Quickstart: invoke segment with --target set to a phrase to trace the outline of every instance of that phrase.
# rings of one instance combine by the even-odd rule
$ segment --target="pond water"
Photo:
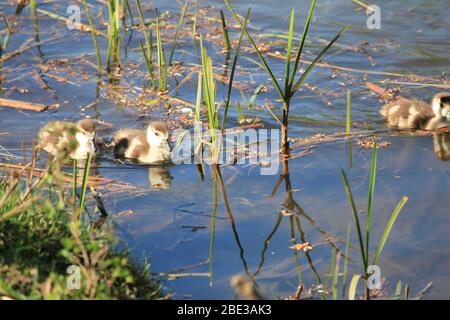
[[[289,178],[280,183],[281,169],[274,175],[261,175],[259,168],[247,165],[221,166],[224,190],[219,185],[214,244],[210,255],[211,232],[215,190],[211,169],[207,167],[203,181],[195,165],[177,165],[162,169],[119,164],[106,154],[96,160],[96,174],[136,186],[140,190],[118,196],[105,194],[106,206],[116,227],[117,234],[136,259],[149,258],[152,272],[184,275],[162,283],[174,293],[174,298],[215,299],[236,297],[229,280],[236,274],[251,275],[264,296],[271,298],[291,296],[301,282],[307,287],[326,283],[333,248],[331,242],[343,251],[348,227],[352,224],[349,276],[361,272],[360,254],[351,212],[341,177],[341,168],[347,172],[358,209],[367,208],[371,151],[360,147],[354,140],[350,152],[348,142],[329,142],[315,147],[306,155],[289,161]],[[449,208],[450,166],[437,152],[439,148],[449,148],[450,139],[389,132],[378,112],[382,104],[366,87],[366,82],[377,82],[380,86],[400,88],[402,96],[412,96],[427,100],[440,90],[430,84],[446,84],[450,70],[449,17],[446,10],[447,1],[376,1],[381,10],[381,30],[369,30],[366,26],[367,15],[352,1],[318,0],[305,59],[311,60],[316,46],[333,37],[344,24],[352,27],[324,59],[329,64],[352,69],[346,70],[318,66],[307,80],[307,84],[293,101],[289,136],[299,138],[321,133],[343,132],[345,128],[347,90],[352,90],[352,119],[357,129],[378,132],[380,140],[390,142],[389,146],[378,150],[378,168],[370,248],[373,253],[391,213],[402,196],[408,196],[409,200],[395,224],[381,256],[379,263],[386,290],[392,294],[398,281],[410,285],[411,295],[417,294],[432,281],[433,285],[425,297],[443,299],[450,298]],[[138,44],[143,38],[141,31],[128,32],[122,53],[123,75],[112,88],[106,77],[99,83],[95,76],[84,79],[79,74],[96,72],[84,60],[96,61],[90,34],[67,29],[63,23],[39,13],[39,38],[42,44],[4,62],[2,69],[1,95],[6,98],[60,105],[50,111],[39,113],[0,107],[0,162],[17,162],[22,160],[5,154],[21,155],[24,142],[28,151],[40,127],[50,120],[60,119],[73,120],[87,115],[110,124],[100,131],[108,140],[116,127],[143,127],[149,119],[164,118],[176,128],[177,118],[171,118],[165,107],[156,105],[140,110],[114,97],[114,91],[143,87],[146,82],[142,76],[146,71]],[[291,7],[296,9],[296,30],[301,30],[309,7],[309,1],[283,1],[282,7],[277,2],[262,0],[253,3],[249,29],[256,34],[265,34],[268,40],[277,39],[270,34],[286,34]],[[237,126],[236,101],[246,102],[260,83],[269,86],[269,91],[256,96],[255,106],[262,106],[265,100],[274,105],[280,104],[265,72],[254,63],[258,59],[253,53],[245,53],[240,57],[237,81],[250,89],[243,93],[235,88],[228,123],[230,127]],[[36,40],[30,12],[27,6],[16,20],[7,51],[13,51]],[[188,65],[198,62],[198,44],[183,34],[174,56]],[[154,15],[153,8],[170,11],[169,21],[176,23],[180,6],[174,1],[143,1],[145,16]],[[71,72],[58,74],[69,78],[70,82],[57,82],[42,65],[68,59],[72,67]],[[246,106],[242,112],[248,117],[260,117],[265,127],[275,127],[276,123],[264,107]],[[172,94],[184,100],[195,102],[197,82],[196,75]],[[280,215],[290,195],[305,214],[298,218]],[[220,67],[226,60],[220,46],[212,41],[206,44],[216,66]],[[221,1],[200,1],[200,8],[206,8],[217,16],[221,7],[229,20],[231,15]],[[37,7],[64,15],[68,4],[50,1]],[[315,247],[307,254],[291,250],[293,231],[296,242],[310,242]],[[0,5],[0,15],[13,15],[17,8],[7,1]],[[277,74],[283,75],[284,62],[270,57],[269,62]],[[167,184],[164,190],[151,189],[151,183],[162,178]],[[249,3],[233,0],[234,7],[243,15]],[[218,100],[226,96],[226,85],[218,83]],[[107,40],[100,38],[101,54],[106,55]],[[283,47],[275,44],[270,51],[284,53]],[[169,79],[173,89],[183,76]],[[229,211],[222,200],[225,189],[230,206]],[[132,103],[140,91],[126,94]],[[98,2],[93,2],[94,16],[98,18]],[[239,30],[231,28],[232,39],[238,38]],[[209,29],[198,23],[199,32],[204,33]],[[212,256],[212,281],[208,278]],[[189,13],[193,11],[195,1],[190,1]]]

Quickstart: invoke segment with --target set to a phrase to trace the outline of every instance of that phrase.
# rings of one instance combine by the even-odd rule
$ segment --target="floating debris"
[[[291,249],[295,251],[299,251],[308,252],[312,250],[313,248],[313,246],[308,242],[304,242],[306,243],[299,243],[289,247]]]

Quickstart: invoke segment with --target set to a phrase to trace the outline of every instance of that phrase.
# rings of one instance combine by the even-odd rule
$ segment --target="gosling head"
[[[96,128],[95,122],[91,119],[85,119],[78,121],[77,125],[79,129],[79,132],[85,136],[88,140],[94,140],[95,136]]]
[[[446,92],[442,92],[435,95],[433,99],[432,104],[433,111],[436,116],[447,118],[445,119],[450,120],[450,93]]]
[[[147,129],[147,139],[150,145],[156,147],[164,147],[168,142],[169,135],[169,131],[167,126],[165,122],[159,121],[155,121],[150,123]]]

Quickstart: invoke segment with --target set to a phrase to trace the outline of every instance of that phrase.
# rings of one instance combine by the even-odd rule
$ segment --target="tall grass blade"
[[[226,50],[229,51],[231,50],[231,46],[228,33],[228,29],[227,27],[225,18],[223,10],[220,10],[221,21],[222,25],[222,29],[224,37],[225,47]]]
[[[407,202],[408,201],[408,197],[404,196],[399,202],[396,207],[393,211],[387,224],[385,228],[382,236],[379,242],[372,264],[377,264],[378,259],[385,244],[387,239],[398,216],[404,206]]]
[[[186,10],[188,4],[188,0],[186,0],[184,5],[182,8],[180,18],[178,23],[176,32],[175,36],[170,53],[168,65],[172,65],[172,61],[176,45],[179,34],[180,33],[182,24]]]
[[[397,283],[394,297],[394,300],[400,300],[402,291],[402,283],[400,279]]]
[[[146,26],[145,21],[140,3],[140,1],[138,0],[136,0],[136,7],[137,7],[140,20],[140,24],[142,28],[144,36],[145,42],[145,44],[147,48],[147,57],[151,58],[150,59],[150,61],[152,61],[151,52],[152,48],[150,43]]]
[[[295,12],[292,8],[291,13],[290,24],[288,37],[287,48],[285,66],[285,91],[284,96],[288,96],[289,94],[289,82],[290,77],[289,73],[290,73],[291,58],[292,40],[293,36],[293,32],[295,17]]]
[[[283,102],[286,102],[286,98],[283,93],[280,86],[268,64],[266,60],[260,51],[258,47],[250,34],[244,26],[243,23],[237,14],[234,10],[230,5],[227,0],[224,0],[225,3],[246,34],[251,43],[255,50],[266,71],[267,71],[280,97]]]
[[[367,260],[365,254],[365,249],[363,239],[363,237],[360,225],[358,214],[351,189],[350,188],[347,177],[344,170],[341,170],[341,174],[344,184],[344,185],[352,211],[355,222],[357,228],[357,232],[362,258],[363,263],[364,267],[364,273],[366,273],[367,269]]]
[[[367,213],[366,224],[365,253],[367,260],[369,259],[369,250],[370,234],[372,217],[372,213],[373,199],[376,179],[377,161],[377,148],[376,143],[373,148],[372,155],[371,166],[370,177],[368,197],[368,202]]]
[[[194,39],[196,32],[197,22],[199,10],[199,5],[198,0],[196,0],[195,10],[193,26],[192,37],[192,39]]]
[[[234,76],[239,54],[242,41],[244,33],[244,30],[247,24],[251,9],[249,8],[247,11],[241,31],[235,54],[233,60],[228,86],[227,95],[222,121],[221,133],[223,137],[224,136],[226,121],[231,98],[231,92],[232,92]]]
[[[340,262],[340,257],[341,257],[340,253],[336,250],[335,257],[336,263],[335,261],[335,266],[333,270],[332,283],[332,298],[333,300],[337,300],[338,298],[338,282],[339,278]]]
[[[157,12],[156,23],[157,42],[158,64],[159,89],[161,91],[166,91],[167,89],[167,68],[166,64],[165,51],[163,47],[161,38],[160,29],[159,19],[159,15]]]
[[[83,0],[83,2],[88,19],[91,32],[94,46],[96,51],[96,56],[99,69],[102,66],[101,55],[98,43],[97,36],[97,35],[93,21],[89,8],[87,4],[87,0]]]
[[[156,86],[156,82],[154,77],[152,64],[147,55],[146,51],[144,47],[144,45],[141,40],[140,43],[140,45],[141,51],[143,55],[148,70],[149,76],[150,79],[152,84],[152,88],[155,88]]]
[[[87,188],[89,177],[90,166],[91,160],[91,153],[88,153],[84,168],[83,177],[81,188],[80,200],[79,207],[80,210],[83,210],[85,202]]]
[[[307,33],[308,35],[309,28],[313,15],[316,3],[316,0],[313,0],[311,4],[307,19],[305,23],[301,41],[298,48],[296,57],[292,71],[291,77],[289,83],[290,90],[288,91],[291,91],[293,83],[294,83],[295,77],[298,67],[302,53],[306,39]]]
[[[326,47],[325,46],[319,54],[311,63],[302,75],[297,81],[291,90],[290,89],[291,94],[289,98],[290,98],[296,93],[306,77],[307,77],[312,70],[316,64],[322,57],[333,45],[349,28],[348,26],[345,26],[329,43]]]
[[[350,243],[351,232],[352,228],[350,222],[347,229],[346,244],[345,242],[344,260],[344,264],[343,275],[341,280],[342,292],[342,296],[346,295],[345,294],[346,287],[347,283],[348,269],[349,253]]]
[[[77,174],[78,176],[77,167],[77,161],[75,158],[73,161],[73,178],[74,176],[73,185],[73,201],[74,207],[76,206],[77,192]]]
[[[355,274],[352,278],[349,288],[349,292],[348,295],[349,300],[355,300],[357,287],[358,285],[359,280],[361,279],[361,275],[359,274]]]
[[[200,71],[198,75],[198,80],[197,95],[195,109],[196,118],[196,122],[200,122],[201,120],[201,111],[202,93],[202,74]]]

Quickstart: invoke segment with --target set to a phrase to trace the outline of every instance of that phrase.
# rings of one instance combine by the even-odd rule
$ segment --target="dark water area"
[[[216,299],[236,297],[229,279],[237,274],[251,274],[263,295],[270,298],[292,296],[300,282],[307,287],[325,283],[334,245],[343,251],[348,225],[352,225],[348,282],[354,273],[362,272],[357,238],[350,208],[341,177],[341,168],[347,172],[358,210],[366,209],[369,184],[371,150],[362,148],[353,139],[350,155],[348,142],[332,142],[316,146],[307,155],[288,161],[292,196],[306,214],[297,220],[280,214],[287,196],[284,180],[276,189],[281,173],[281,167],[275,175],[261,176],[260,168],[250,165],[222,166],[221,170],[231,210],[232,220],[219,192],[212,260],[212,284],[208,278],[214,190],[211,168],[207,167],[204,181],[194,165],[174,165],[163,170],[114,162],[108,154],[96,159],[97,175],[137,186],[141,191],[118,196],[105,194],[107,209],[110,213],[120,239],[137,260],[149,258],[152,272],[185,275],[162,282],[177,298]],[[322,61],[352,70],[342,70],[318,66],[307,79],[307,84],[293,100],[289,135],[293,138],[345,131],[347,89],[352,91],[352,118],[356,129],[380,133],[379,140],[390,142],[389,147],[378,149],[378,167],[370,248],[373,253],[392,211],[403,195],[410,198],[394,226],[378,263],[388,292],[394,293],[397,281],[408,284],[413,296],[433,282],[426,298],[448,299],[450,295],[449,213],[450,165],[436,152],[450,148],[450,140],[388,131],[378,111],[382,104],[366,87],[366,82],[377,82],[381,87],[400,88],[402,96],[418,98],[429,101],[434,94],[444,89],[431,85],[448,85],[450,67],[449,16],[446,1],[377,1],[381,11],[381,30],[367,29],[365,11],[351,1],[319,0],[307,44],[307,61],[346,24],[352,27]],[[67,29],[64,23],[40,14],[39,37],[44,43],[4,62],[1,71],[0,97],[59,105],[56,109],[40,113],[0,107],[0,162],[20,162],[24,143],[29,151],[40,127],[51,120],[75,120],[88,116],[112,124],[101,132],[109,139],[114,129],[124,127],[142,127],[152,118],[166,118],[165,109],[156,107],[139,110],[111,98],[110,91],[94,76],[82,81],[80,73],[95,73],[95,69],[81,62],[85,59],[96,63],[90,33]],[[271,34],[287,34],[291,7],[295,9],[297,35],[301,32],[310,1],[262,1],[232,1],[241,15],[251,3],[252,11],[249,27],[252,33],[266,35],[266,39],[276,40]],[[144,87],[146,68],[139,48],[142,32],[135,31],[124,36],[128,45],[121,50],[125,74],[116,84],[125,88]],[[242,93],[234,89],[228,123],[230,127],[237,125],[236,101],[246,101],[260,84],[271,85],[265,72],[254,63],[258,59],[255,54],[243,53],[239,61],[240,70],[251,74],[238,73],[237,79],[250,89]],[[7,51],[14,51],[36,35],[28,6],[18,18]],[[59,74],[69,78],[70,82],[60,82],[45,76],[46,71],[38,66],[59,59],[71,60],[73,73]],[[187,64],[198,64],[198,43],[183,35],[174,58]],[[146,15],[151,16],[154,8],[172,13],[171,22],[176,23],[180,6],[174,1],[143,1]],[[198,80],[194,77],[173,94],[180,98],[195,103]],[[265,109],[250,106],[242,111],[247,117],[260,117],[267,128],[277,124]],[[215,65],[220,67],[226,60],[219,44],[207,42],[207,47]],[[273,105],[280,105],[275,89],[256,96],[255,106],[262,106],[266,99]],[[40,4],[38,8],[64,15],[68,2]],[[292,251],[292,231],[297,242],[309,242],[314,248],[307,254]],[[229,20],[230,15],[222,1],[200,1],[200,8],[223,9]],[[269,61],[280,78],[284,70],[284,61],[269,57]],[[16,8],[7,1],[0,4],[0,16],[13,14]],[[41,88],[32,70],[43,73],[50,90]],[[151,189],[152,182],[163,179],[167,184],[164,190]],[[226,84],[218,83],[218,101],[226,97]],[[102,54],[106,56],[107,40],[99,37]],[[138,64],[139,72],[127,72],[131,64]],[[240,30],[232,27],[231,37],[236,40]],[[274,45],[273,51],[284,53],[283,45]],[[171,77],[169,91],[178,84]],[[97,16],[98,2],[91,9]],[[199,33],[208,31],[199,24]],[[193,11],[194,2],[190,1],[189,11]],[[391,75],[399,73],[405,77]]]

